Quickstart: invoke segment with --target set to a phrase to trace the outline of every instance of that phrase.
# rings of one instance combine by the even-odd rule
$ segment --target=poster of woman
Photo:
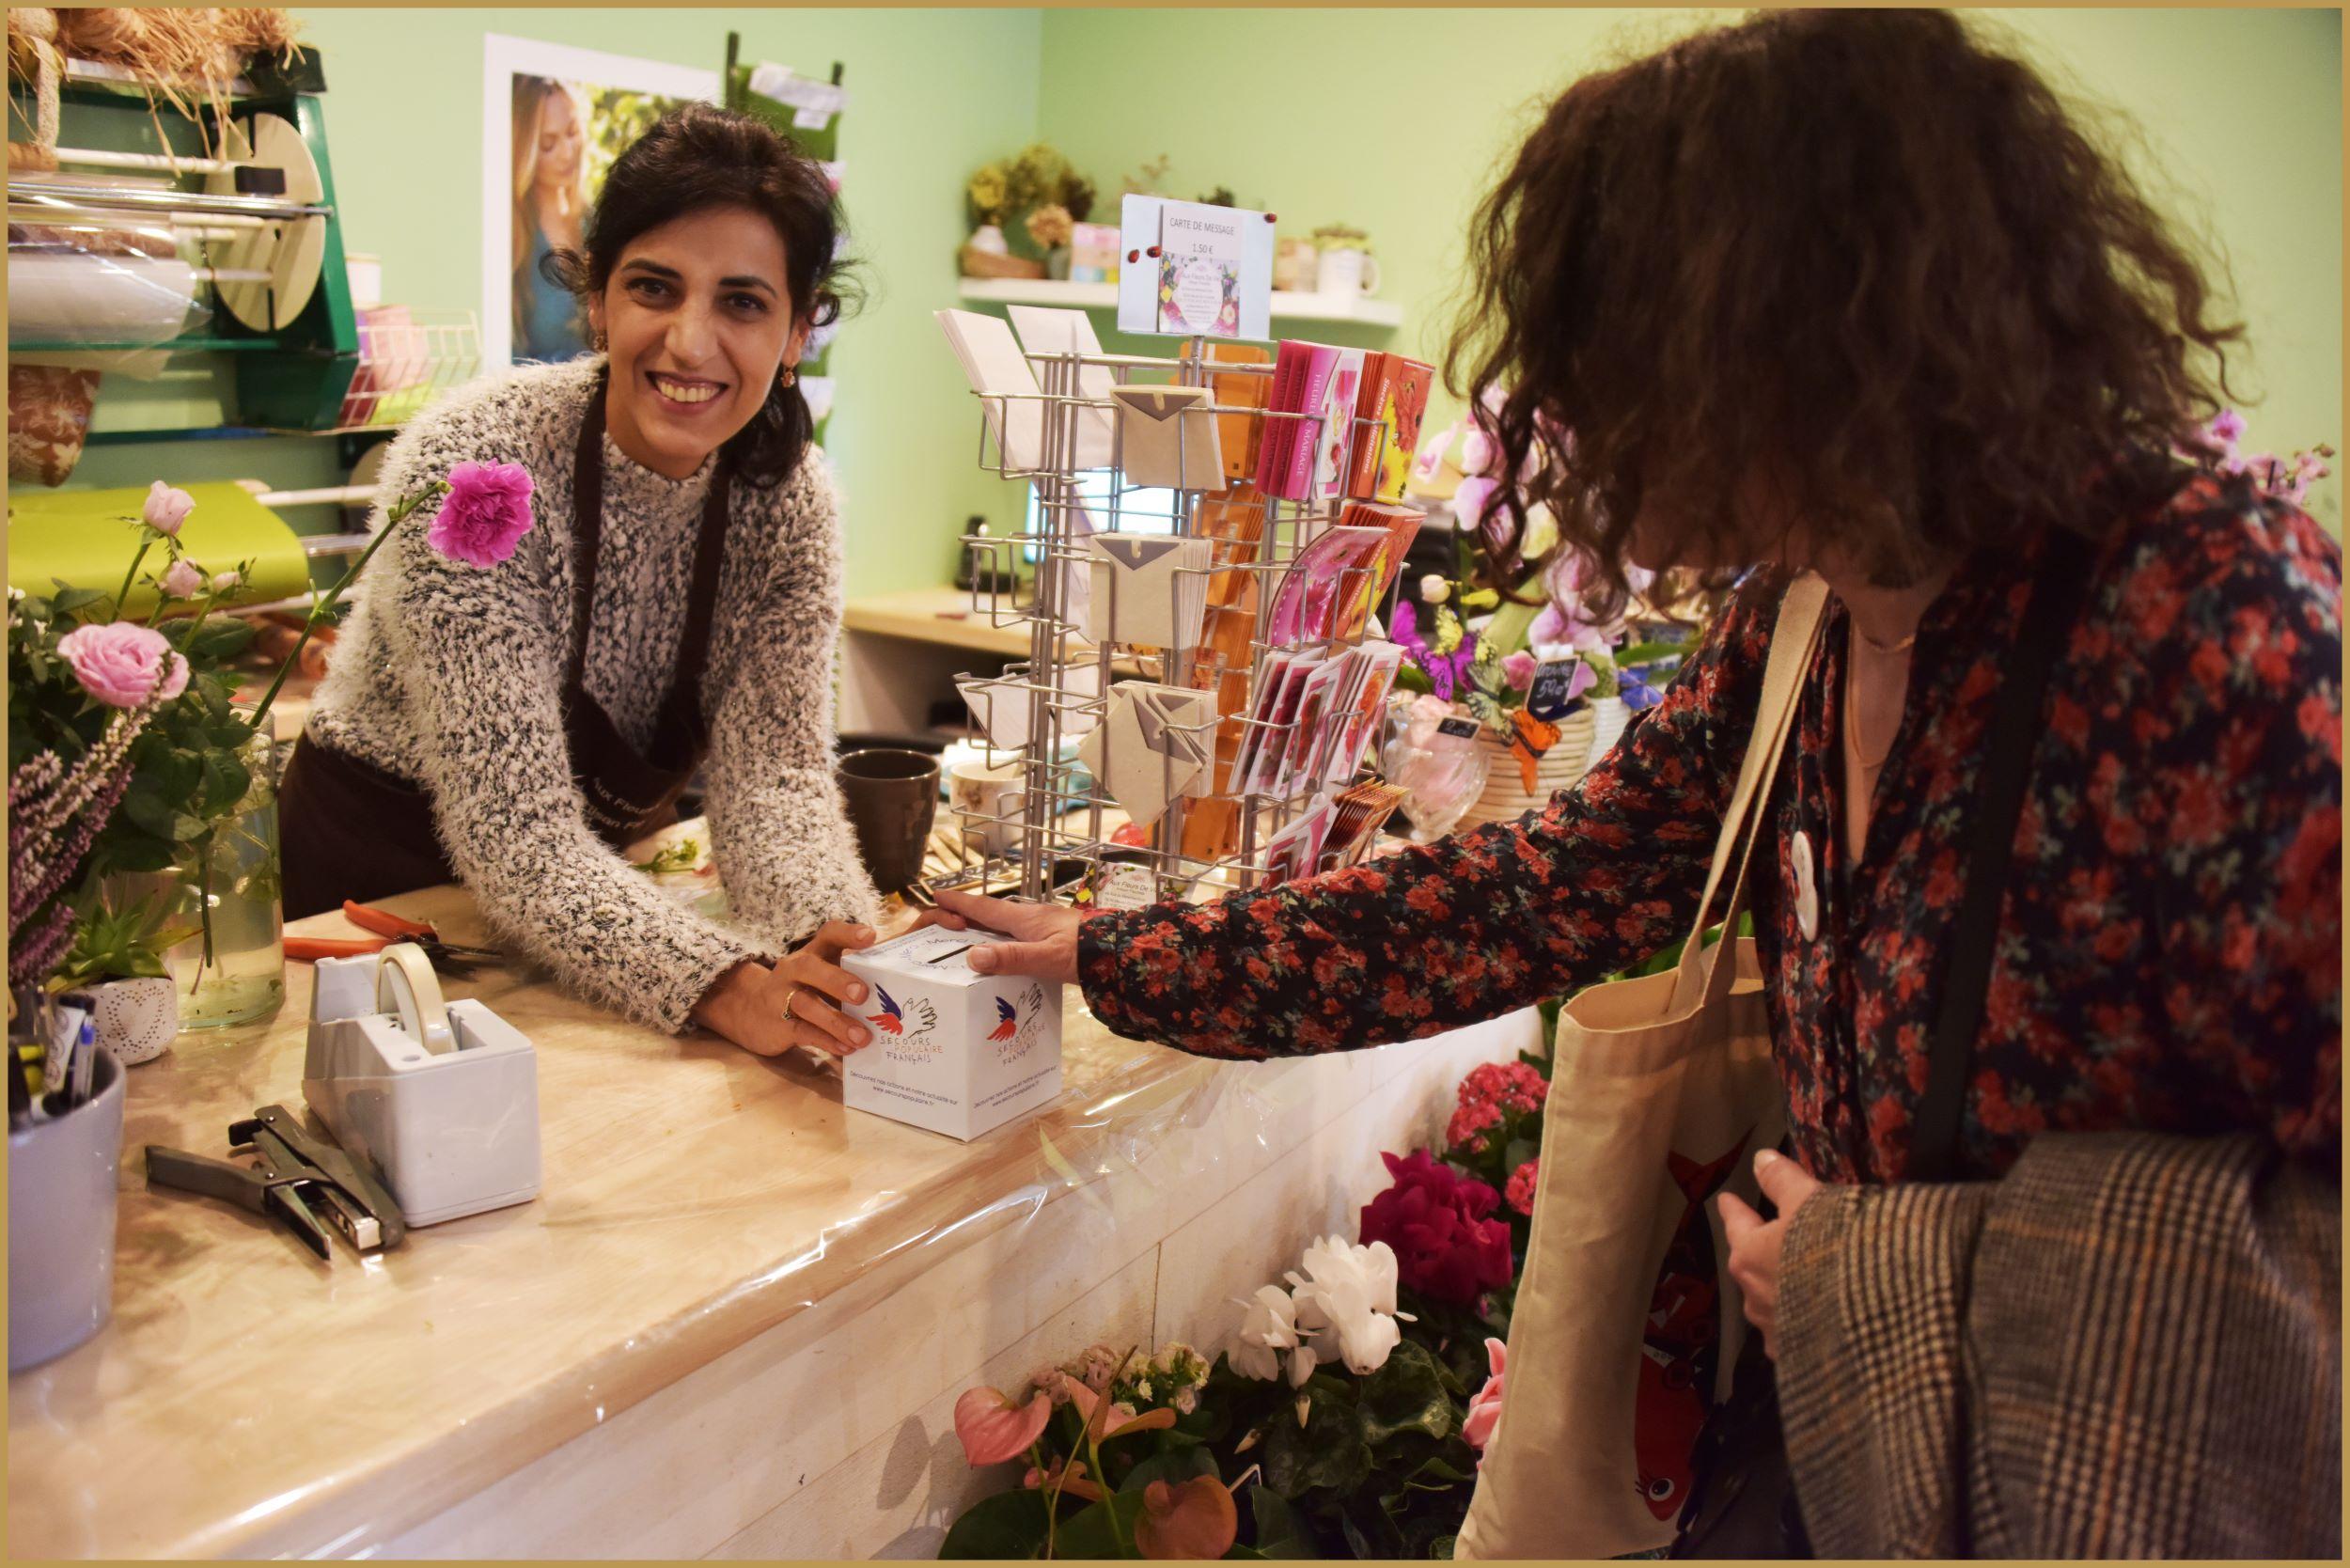
[[[483,203],[483,338],[486,362],[492,365],[565,360],[588,352],[585,322],[575,301],[544,274],[542,263],[550,255],[581,245],[585,217],[612,162],[665,112],[686,101],[718,101],[718,72],[490,34],[485,41]]]

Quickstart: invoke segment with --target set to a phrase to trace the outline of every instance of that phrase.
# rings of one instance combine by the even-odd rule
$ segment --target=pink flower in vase
[[[164,698],[176,698],[185,688],[190,672],[185,659],[173,651],[162,634],[143,625],[120,621],[81,626],[60,637],[57,648],[86,692],[102,704],[118,708],[137,708],[157,691],[159,682]]]
[[[449,489],[428,529],[427,543],[443,555],[486,570],[510,557],[519,541],[533,525],[531,502],[535,485],[527,469],[519,463],[484,463],[469,462],[458,464],[446,477]]]

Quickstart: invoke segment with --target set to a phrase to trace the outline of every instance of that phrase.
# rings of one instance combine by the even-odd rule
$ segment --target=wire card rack
[[[1396,798],[1360,766],[1379,737],[1396,649],[1371,634],[1374,611],[1400,573],[1406,540],[1313,582],[1315,601],[1341,607],[1323,620],[1273,614],[1285,596],[1296,601],[1301,555],[1355,507],[1379,501],[1390,515],[1417,510],[1314,480],[1302,499],[1256,488],[1256,453],[1286,420],[1347,476],[1360,448],[1379,474],[1393,432],[1378,416],[1270,409],[1276,359],[1263,349],[1191,337],[1173,359],[1079,351],[1026,353],[1039,391],[980,391],[979,466],[1034,488],[1031,531],[964,536],[977,559],[971,610],[995,628],[1027,628],[1029,655],[997,676],[960,680],[986,730],[984,760],[991,776],[1018,778],[991,800],[955,800],[965,847],[960,867],[932,884],[1000,886],[1015,874],[1022,897],[1087,899],[1148,869],[1148,901],[1274,885],[1360,856]],[[1294,713],[1261,714],[1269,685],[1298,661],[1336,660],[1355,651],[1361,675],[1329,701],[1355,713],[1303,770],[1252,766],[1268,751],[1293,758],[1307,743]],[[1148,387],[1204,389],[1178,395],[1172,458],[1161,446],[1152,464],[1197,484],[1141,483],[1130,476],[1128,442],[1144,422],[1117,393]],[[1116,570],[1092,541],[1105,535],[1196,540],[1158,572]],[[1118,842],[1109,816],[1140,801],[1148,844]],[[1013,579],[1024,559],[1034,563],[1027,602],[979,586]],[[1110,635],[1132,625],[1176,628],[1170,642],[1157,646]],[[1039,462],[1023,467],[1007,458],[1005,431]],[[1113,669],[1141,671],[1142,682],[1114,685]],[[1342,843],[1328,826],[1368,823]]]

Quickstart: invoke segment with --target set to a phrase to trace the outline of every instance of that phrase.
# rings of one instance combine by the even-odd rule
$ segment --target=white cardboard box
[[[983,977],[970,968],[966,955],[972,947],[1009,940],[993,933],[926,928],[843,957],[842,964],[872,992],[857,1013],[874,1031],[873,1043],[843,1058],[844,1105],[967,1141],[1053,1100],[1061,1089],[1061,988],[1024,977]]]

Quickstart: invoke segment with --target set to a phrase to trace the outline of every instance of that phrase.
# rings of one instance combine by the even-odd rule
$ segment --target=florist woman
[[[1492,424],[1502,471],[1547,475],[1485,520],[1504,546],[1535,499],[1606,571],[1679,566],[1744,576],[1664,702],[1549,810],[1328,876],[1204,905],[1092,915],[951,897],[951,909],[1020,937],[973,963],[1073,981],[1110,1027],[1206,1055],[1253,1058],[1418,1038],[1583,987],[1639,962],[1687,928],[1753,722],[1780,599],[1799,572],[1825,580],[1826,611],[1757,836],[1753,917],[1792,1152],[1756,1157],[1776,1218],[1724,1201],[1730,1268],[1776,1365],[1785,1455],[1706,1458],[1696,1501],[1735,1466],[1744,1527],[1691,1546],[1738,1555],[2324,1555],[2340,1552],[2340,548],[2299,509],[2236,474],[2199,429],[2217,403],[2228,343],[2199,264],[2034,72],[1940,11],[1774,12],[1582,80],[1558,99],[1484,205],[1471,242],[1480,308],[1454,352],[1475,391],[1510,387]],[[1985,756],[2017,650],[2050,643],[2044,695],[2011,738],[2028,773],[1953,1104],[1955,1152],[1942,1180],[1912,1179]],[[2025,1225],[2037,1240],[2006,1270],[1970,1262]],[[1513,1349],[1503,1413],[1544,1397]],[[1543,1165],[1544,1195],[1579,1174]]]
[[[465,882],[491,923],[593,1002],[668,1031],[701,1024],[764,1056],[805,1044],[846,1053],[868,1032],[834,1004],[863,996],[835,959],[870,941],[876,896],[860,864],[832,775],[829,677],[841,573],[837,506],[794,371],[811,331],[838,314],[832,264],[839,217],[822,170],[755,120],[697,104],[664,118],[614,164],[579,253],[560,255],[550,279],[583,295],[598,353],[486,383],[438,407],[396,441],[383,475],[387,495],[472,465],[424,531],[407,528],[384,550],[286,773],[281,794],[288,917],[455,879]],[[629,869],[619,847],[674,820],[677,794],[705,764],[715,858],[744,932],[718,927],[672,902]]]

